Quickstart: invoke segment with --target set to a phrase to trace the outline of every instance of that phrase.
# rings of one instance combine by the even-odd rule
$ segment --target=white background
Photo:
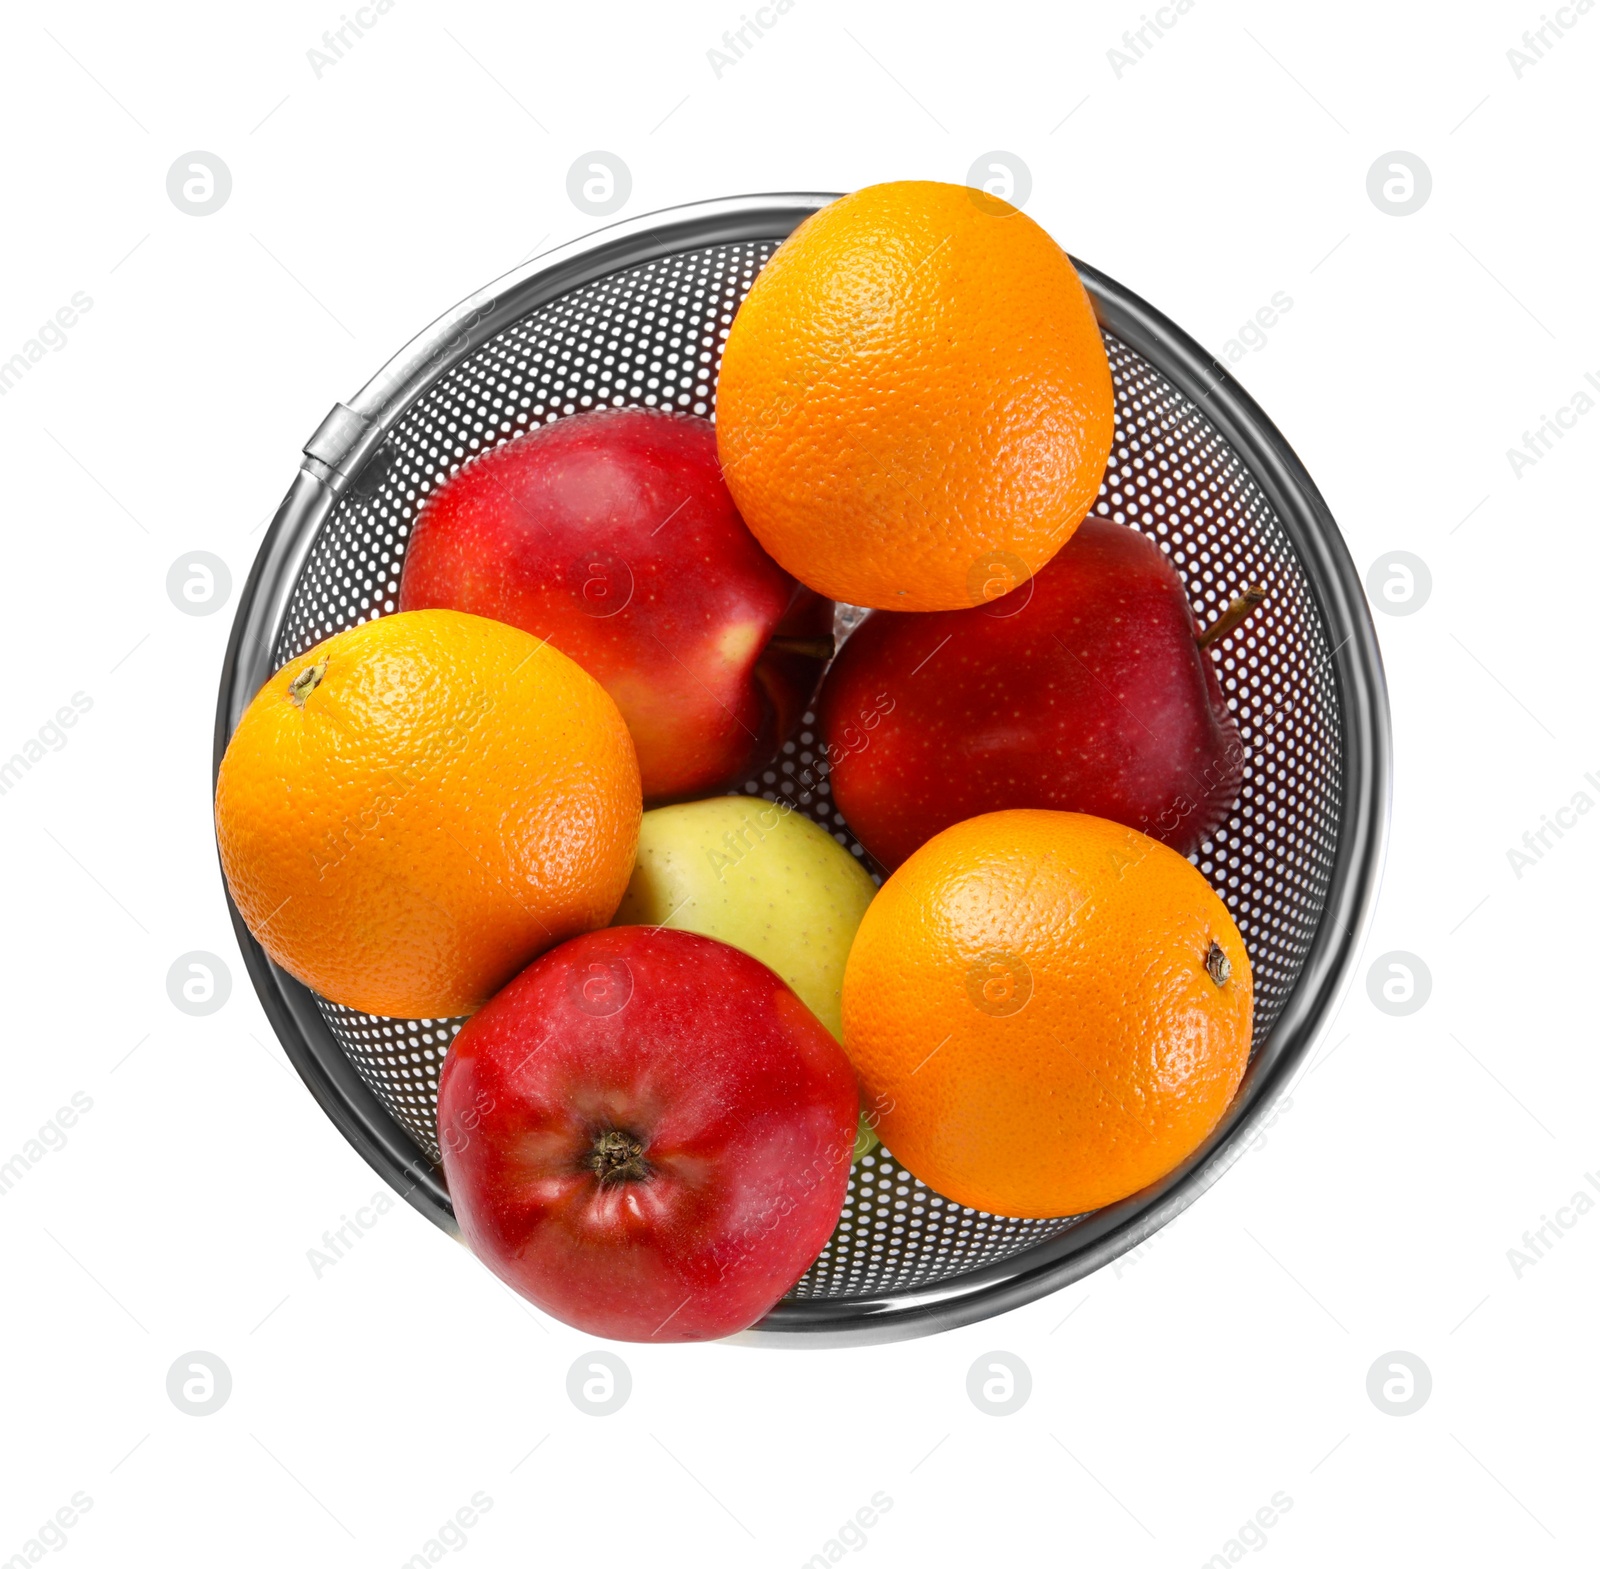
[[[7,1018],[0,1161],[80,1091],[94,1107],[0,1199],[4,1344],[0,1385],[0,1562],[80,1490],[93,1502],[56,1551],[77,1564],[403,1565],[477,1491],[493,1501],[460,1550],[473,1563],[805,1564],[875,1492],[893,1501],[856,1551],[885,1566],[994,1561],[1201,1565],[1280,1490],[1293,1504],[1248,1555],[1286,1564],[1591,1562],[1599,1217],[1585,1215],[1518,1278],[1506,1253],[1600,1169],[1593,985],[1600,814],[1584,818],[1519,879],[1506,852],[1600,772],[1593,660],[1596,412],[1517,478],[1506,452],[1599,372],[1592,145],[1600,12],[1586,12],[1519,80],[1506,56],[1540,12],[1526,5],[1197,3],[1119,78],[1107,58],[1140,2],[958,8],[800,0],[719,80],[707,58],[740,4],[546,6],[401,0],[320,80],[308,61],[340,0],[263,6],[8,6],[0,37],[5,225],[0,360],[81,289],[94,306],[0,403],[6,577],[0,755],[10,755],[80,691],[93,708],[0,802]],[[1383,897],[1349,997],[1263,1143],[1141,1254],[1022,1311],[938,1338],[850,1352],[623,1346],[634,1393],[615,1417],[580,1413],[564,1384],[587,1339],[526,1310],[462,1249],[399,1204],[318,1279],[306,1252],[381,1186],[290,1073],[245,977],[224,908],[208,812],[212,710],[231,614],[180,615],[164,589],[169,566],[198,548],[225,560],[236,594],[311,429],[427,320],[528,255],[597,226],[567,198],[567,168],[591,148],[621,156],[634,179],[624,216],[712,195],[965,176],[978,154],[1004,148],[1032,170],[1028,210],[1073,251],[1146,296],[1216,352],[1279,290],[1294,304],[1237,369],[1321,484],[1360,571],[1395,549],[1427,562],[1433,593],[1415,615],[1377,617],[1393,702],[1397,773]],[[167,1000],[167,968],[190,949],[225,956],[234,991],[214,1016],[189,1018]],[[234,1390],[215,1416],[182,1414],[164,1390],[173,1359],[198,1347],[227,1362]],[[1389,1018],[1368,1000],[1366,970],[1389,949],[1422,956],[1434,985],[1420,1012]],[[192,148],[220,155],[234,179],[226,206],[196,219],[167,198],[167,169]],[[986,1416],[967,1397],[968,1367],[996,1348],[1027,1362],[1034,1392],[1016,1415]],[[1414,1416],[1380,1412],[1365,1389],[1373,1360],[1399,1348],[1427,1363],[1434,1389]],[[1397,148],[1432,170],[1428,204],[1398,219],[1368,199],[1368,167]]]

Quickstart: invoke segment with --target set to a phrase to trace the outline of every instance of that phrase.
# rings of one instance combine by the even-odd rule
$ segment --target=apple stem
[[[1261,587],[1251,587],[1232,600],[1213,623],[1196,637],[1200,649],[1206,649],[1228,635],[1252,615],[1255,610],[1268,598],[1268,591]]]
[[[644,1147],[643,1141],[628,1133],[615,1129],[608,1129],[595,1137],[591,1150],[583,1162],[594,1174],[603,1186],[630,1180],[641,1180],[649,1175],[648,1168],[642,1159]]]
[[[768,649],[780,652],[797,654],[825,661],[832,658],[835,651],[834,639],[830,635],[812,638],[781,636],[772,638],[767,645]]]

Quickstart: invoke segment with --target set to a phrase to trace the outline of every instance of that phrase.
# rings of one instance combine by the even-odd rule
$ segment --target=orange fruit
[[[445,1018],[474,1010],[542,950],[576,934],[608,924],[632,873],[642,808],[639,772],[631,739],[613,701],[593,678],[555,648],[516,628],[453,610],[397,613],[338,633],[277,671],[253,699],[229,742],[218,777],[215,814],[222,864],[233,899],[252,934],[277,964],[329,1000],[366,1012],[406,1018]]]
[[[904,862],[869,905],[847,962],[842,995],[845,1044],[871,1103],[888,1106],[877,1131],[887,1148],[926,1185],[960,1204],[1008,1216],[1049,1217],[1083,1213],[1135,1193],[1182,1163],[1216,1126],[1240,1082],[1250,1052],[1252,971],[1242,938],[1219,897],[1184,857],[1136,831],[1094,816],[1015,809],[972,818],[937,835]]]
[[[819,210],[800,225],[763,268],[732,323],[719,373],[716,430],[725,477],[749,529],[781,565],[812,588],[839,601],[886,609],[947,611],[995,597],[1038,571],[1068,539],[1095,499],[1113,439],[1114,398],[1108,359],[1089,299],[1068,257],[1036,222],[998,198],[965,187],[931,182],[897,182],[864,188]]]

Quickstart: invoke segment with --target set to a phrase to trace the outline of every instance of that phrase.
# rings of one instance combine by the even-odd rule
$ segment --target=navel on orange
[[[728,485],[748,526],[778,563],[813,588],[839,601],[897,610],[947,610],[985,601],[1038,571],[1071,535],[1097,495],[1113,437],[1114,398],[1107,356],[1088,297],[1068,257],[1039,225],[1004,201],[966,187],[913,180],[872,186],[842,198],[809,217],[768,261],[734,319],[718,374],[717,445]]]
[[[884,885],[862,919],[842,982],[844,1041],[871,1103],[890,1106],[877,1130],[888,1149],[924,1183],[960,1204],[1009,1216],[1048,1217],[1082,1213],[1133,1194],[1175,1168],[1202,1143],[1227,1109],[1248,1061],[1252,1019],[1252,975],[1243,940],[1221,900],[1189,861],[1136,831],[1094,816],[1016,809],[973,818],[943,831],[914,853]]]

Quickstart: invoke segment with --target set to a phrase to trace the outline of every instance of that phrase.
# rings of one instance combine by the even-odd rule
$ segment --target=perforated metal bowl
[[[1240,1153],[1325,1022],[1353,960],[1379,874],[1389,783],[1388,713],[1380,660],[1358,579],[1325,504],[1287,444],[1252,401],[1203,350],[1147,304],[1079,262],[1105,336],[1117,392],[1117,438],[1095,510],[1153,536],[1180,569],[1202,623],[1247,584],[1270,587],[1268,605],[1215,651],[1249,756],[1242,796],[1226,824],[1194,859],[1233,912],[1253,959],[1256,988],[1254,1051],[1242,1088],[1224,1121],[1194,1158],[1150,1190],[1090,1215],[1054,1220],[1013,1220],[963,1208],[928,1190],[882,1149],[857,1164],[835,1236],[792,1293],[749,1334],[766,1340],[867,1342],[907,1337],[980,1319],[1062,1287],[1142,1241],[1199,1195]],[[409,528],[424,497],[470,457],[545,421],[595,405],[642,404],[712,414],[721,346],[740,301],[781,239],[831,195],[797,194],[732,199],[678,208],[620,224],[524,265],[439,319],[316,430],[246,583],[226,659],[216,719],[216,762],[248,701],[272,672],[331,633],[393,610]],[[437,1162],[433,1111],[441,1063],[460,1020],[400,1021],[359,1014],[317,997],[269,961],[233,912],[251,978],[288,1055],[331,1119],[388,1183],[445,1230],[456,1228]],[[859,852],[824,783],[803,790],[819,761],[809,726],[743,787],[749,795],[790,801]]]

